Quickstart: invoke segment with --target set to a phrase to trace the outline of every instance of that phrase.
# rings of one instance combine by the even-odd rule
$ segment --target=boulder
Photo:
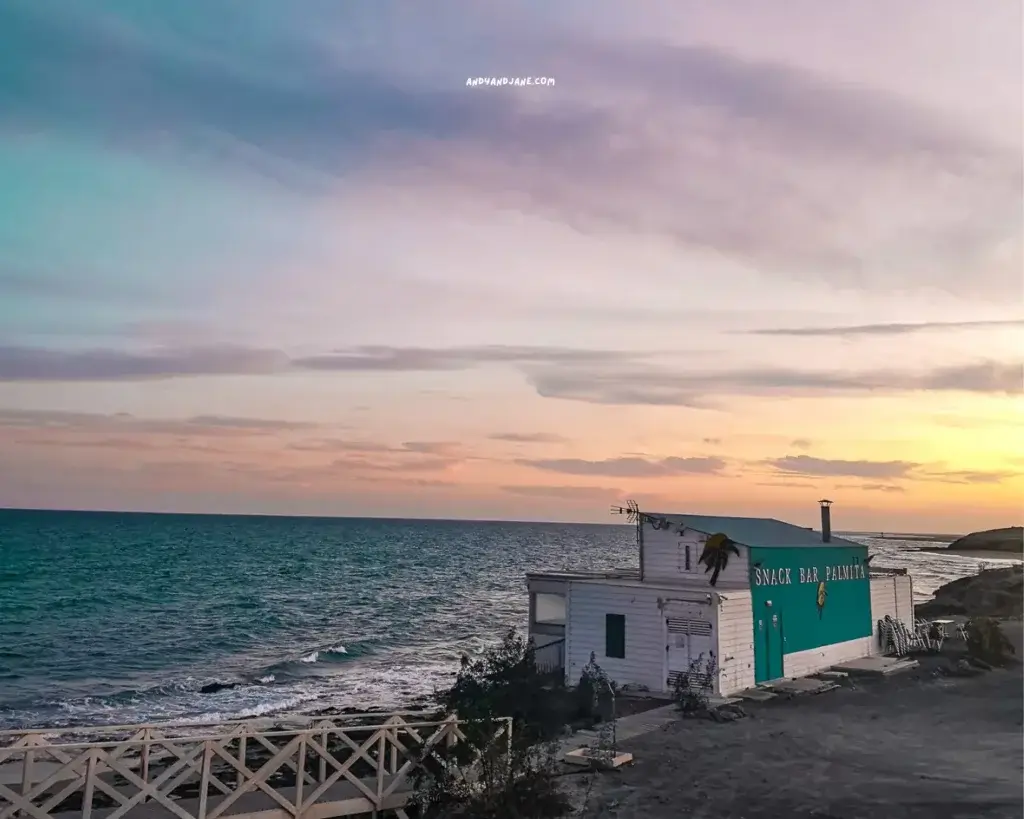
[[[1019,555],[1024,553],[1024,527],[1015,526],[977,532],[961,537],[949,545],[948,551],[965,552],[977,551],[998,552],[1004,552]]]
[[[1024,566],[1016,565],[1011,567],[983,571],[979,574],[955,580],[942,586],[936,591],[933,599],[915,607],[915,612],[918,617],[930,618],[943,615],[986,616],[1002,618],[1023,616],[1024,610]]]

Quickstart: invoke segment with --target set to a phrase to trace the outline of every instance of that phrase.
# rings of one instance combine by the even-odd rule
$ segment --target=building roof
[[[751,547],[846,547],[863,545],[833,535],[829,542],[822,542],[822,533],[771,518],[712,516],[669,513],[644,513],[658,517],[664,517],[676,523],[705,534],[723,533],[735,542]]]
[[[617,579],[639,579],[639,570],[634,568],[623,568],[606,571],[568,570],[559,570],[528,572],[526,574],[527,579],[548,580],[594,580]]]

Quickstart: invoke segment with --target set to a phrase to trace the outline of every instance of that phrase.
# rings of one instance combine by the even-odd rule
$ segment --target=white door
[[[711,624],[708,620],[682,617],[666,617],[668,687],[672,689],[679,674],[688,672],[693,667],[699,674],[707,671],[707,663],[712,649]],[[699,668],[693,665],[700,659]]]

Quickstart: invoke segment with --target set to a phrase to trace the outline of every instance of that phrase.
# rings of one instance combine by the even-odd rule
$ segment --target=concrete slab
[[[740,704],[741,700],[737,697],[723,697],[713,696],[708,698],[708,708],[712,709],[735,704]]]
[[[833,666],[833,670],[845,672],[850,675],[875,676],[887,676],[916,668],[920,664],[915,660],[907,658],[885,657],[876,656],[861,658]]]
[[[681,715],[677,706],[672,704],[636,714],[622,717],[616,720],[616,740],[619,742],[659,730],[680,719]],[[594,746],[600,740],[601,730],[599,726],[597,730],[581,730],[561,742],[561,754],[584,746]]]
[[[822,693],[839,687],[837,683],[806,677],[780,681],[771,685],[771,689],[777,694],[792,695],[806,695]]]
[[[838,682],[843,680],[848,679],[849,675],[846,671],[826,670],[813,675],[814,676],[820,679],[827,680],[834,682]]]
[[[737,695],[738,698],[758,702],[768,701],[776,697],[776,694],[764,688],[755,687],[739,692]]]

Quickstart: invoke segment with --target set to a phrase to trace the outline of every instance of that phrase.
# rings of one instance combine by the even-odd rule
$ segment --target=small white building
[[[613,681],[659,692],[671,691],[678,675],[689,670],[694,662],[714,658],[713,692],[723,697],[771,680],[808,675],[839,663],[882,652],[876,623],[886,615],[913,622],[912,584],[909,575],[870,570],[866,546],[831,535],[829,502],[822,502],[822,532],[772,519],[636,513],[639,569],[600,573],[568,572],[527,574],[530,602],[529,634],[535,643],[539,665],[564,668],[566,684],[576,684],[592,653]]]

